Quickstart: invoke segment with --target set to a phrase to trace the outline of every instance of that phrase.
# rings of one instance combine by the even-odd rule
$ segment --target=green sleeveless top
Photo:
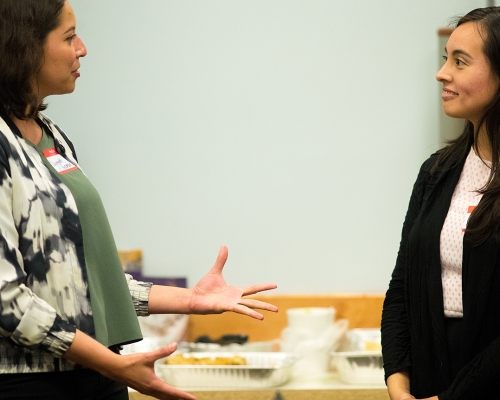
[[[31,144],[37,150],[48,169],[63,183],[69,188],[75,200],[77,206],[83,234],[84,255],[87,269],[92,311],[97,341],[108,347],[110,346],[129,343],[141,340],[142,336],[136,313],[121,264],[112,232],[99,194],[83,172],[78,168],[61,174],[57,172],[44,155],[43,151],[55,147],[54,140],[44,129],[42,139],[38,145]]]

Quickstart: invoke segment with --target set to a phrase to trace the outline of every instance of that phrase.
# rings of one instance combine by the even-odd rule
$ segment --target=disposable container
[[[335,318],[336,310],[332,307],[305,307],[303,308],[291,308],[286,310],[288,322],[288,327],[292,329],[302,329],[316,334],[326,329],[333,324]]]
[[[341,345],[339,350],[331,353],[333,367],[337,369],[341,380],[349,384],[364,385],[384,385],[384,374],[381,347],[380,329],[354,329],[347,332],[346,339]]]
[[[237,356],[244,357],[247,361],[247,365],[172,365],[161,363],[157,365],[157,369],[168,384],[185,389],[200,388],[264,388],[282,385],[290,379],[293,364],[301,357],[295,354],[279,352],[258,352],[228,353],[218,352],[212,353],[202,352],[200,353],[183,353],[185,357],[195,357],[199,358],[208,357],[214,358],[219,357],[232,357]]]
[[[374,328],[365,328],[363,329],[359,328],[357,329],[353,329],[348,331],[346,335],[346,339],[342,346],[347,351],[381,351],[381,334],[380,329]]]
[[[383,369],[382,356],[381,352],[373,351],[355,351],[351,352],[333,352],[332,355],[333,362],[339,373],[340,379],[346,383],[360,385],[384,385],[384,373]]]
[[[246,352],[270,352],[279,350],[279,341],[275,340],[273,341],[251,342],[240,344],[234,343],[226,345],[222,345],[214,343],[204,343],[184,342],[180,342],[178,348],[177,352],[189,353],[208,352],[216,353],[217,352],[233,353]]]

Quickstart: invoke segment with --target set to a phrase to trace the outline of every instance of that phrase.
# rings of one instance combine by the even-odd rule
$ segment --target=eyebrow
[[[465,51],[460,49],[457,49],[452,52],[452,56],[463,55],[472,59],[473,58],[470,54]],[[445,53],[447,53],[447,49],[445,46]]]
[[[77,29],[75,28],[77,27],[73,26],[71,27],[64,32],[63,34],[66,34],[70,32],[71,31],[73,31]]]

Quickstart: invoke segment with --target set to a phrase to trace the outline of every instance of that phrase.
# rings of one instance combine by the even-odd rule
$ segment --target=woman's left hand
[[[192,294],[189,303],[189,307],[190,313],[201,314],[214,314],[229,311],[245,315],[261,320],[265,317],[261,314],[253,309],[258,309],[276,312],[278,311],[277,307],[268,303],[253,299],[244,298],[244,296],[255,294],[263,291],[275,289],[278,286],[274,284],[257,284],[244,287],[236,287],[228,285],[224,279],[222,271],[228,256],[228,250],[226,246],[222,246],[219,252],[216,262],[209,272],[200,280],[192,290]]]

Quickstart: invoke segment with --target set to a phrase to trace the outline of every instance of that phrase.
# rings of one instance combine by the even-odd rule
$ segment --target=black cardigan
[[[464,235],[462,272],[463,304],[463,332],[460,358],[461,370],[455,378],[450,369],[446,338],[439,243],[441,230],[448,211],[453,193],[461,174],[467,154],[458,164],[445,166],[431,175],[431,169],[437,159],[437,152],[422,165],[412,193],[402,232],[402,237],[396,263],[385,299],[382,318],[382,341],[384,366],[386,378],[395,372],[406,371],[410,374],[410,393],[419,399],[438,395],[440,400],[486,399],[500,399],[499,379],[500,375],[500,243],[492,237],[479,246],[473,247]]]

